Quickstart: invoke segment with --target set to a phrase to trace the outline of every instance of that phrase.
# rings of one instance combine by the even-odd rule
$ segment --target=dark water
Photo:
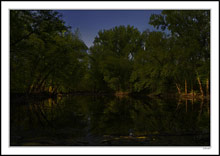
[[[56,145],[62,146],[71,145],[93,146],[94,145],[103,146],[120,145],[124,146],[128,145],[155,146],[210,146],[210,106],[209,101],[193,100],[164,99],[138,98],[134,98],[126,97],[122,98],[103,96],[96,97],[90,96],[69,96],[55,99],[48,99],[44,101],[39,101],[33,100],[22,102],[15,102],[11,101],[10,112],[10,146],[31,145],[38,145],[42,146],[47,145],[51,146]]]

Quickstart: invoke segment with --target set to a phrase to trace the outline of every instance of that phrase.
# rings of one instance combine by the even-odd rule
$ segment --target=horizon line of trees
[[[24,93],[28,94],[37,93],[70,93],[78,91],[84,91],[97,93],[102,92],[117,92],[159,94],[170,93],[188,94],[188,93],[205,95],[209,95],[210,81],[210,10],[190,10],[180,11],[174,10],[164,11],[160,14],[155,14],[151,15],[149,23],[161,31],[151,31],[147,30],[141,33],[138,29],[131,26],[117,26],[111,29],[99,31],[93,42],[93,46],[88,48],[80,37],[80,33],[77,28],[73,33],[70,27],[66,26],[59,13],[55,11],[41,10],[37,11],[23,10],[10,10],[10,93]],[[170,33],[164,33],[167,29]]]

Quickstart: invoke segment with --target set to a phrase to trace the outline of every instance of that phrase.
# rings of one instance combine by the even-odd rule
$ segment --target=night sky
[[[159,14],[162,12],[159,10],[107,10],[56,10],[59,12],[63,15],[63,19],[66,23],[66,25],[71,26],[73,31],[77,28],[79,28],[81,36],[81,38],[86,44],[89,48],[92,44],[93,46],[93,41],[99,30],[108,29],[112,28],[116,26],[123,25],[127,26],[128,25],[133,26],[142,32],[143,31],[147,29],[153,30],[157,30],[154,27],[148,24],[150,17],[151,14]]]

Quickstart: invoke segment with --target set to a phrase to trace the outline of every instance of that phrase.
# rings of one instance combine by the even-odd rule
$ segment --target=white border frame
[[[1,90],[2,96],[1,115],[2,113],[1,120],[2,125],[1,138],[2,154],[55,154],[53,155],[62,154],[125,154],[129,155],[134,154],[140,155],[147,154],[193,154],[191,155],[199,154],[203,155],[210,154],[219,154],[219,105],[219,67],[219,35],[219,3],[217,2],[153,2],[145,2],[141,1],[133,2],[108,2],[110,1],[102,2],[64,2],[50,2],[46,1],[44,2],[2,2],[1,13],[2,25],[1,29],[2,49],[1,48],[2,56],[2,86]],[[154,10],[177,9],[211,9],[211,82],[211,128],[211,147],[173,147],[172,146],[166,147],[156,147],[146,146],[136,147],[138,146],[118,147],[115,146],[111,147],[103,147],[99,146],[87,147],[86,146],[82,147],[77,146],[73,147],[33,147],[10,147],[9,144],[9,9],[56,9],[63,10],[61,9],[79,10],[83,9],[98,10],[110,9],[115,10],[115,9],[122,10]]]

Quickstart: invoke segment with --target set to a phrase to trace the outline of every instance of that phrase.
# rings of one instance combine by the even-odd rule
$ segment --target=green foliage
[[[10,55],[11,75],[11,91],[14,92],[33,93],[40,92],[57,92],[57,90],[66,91],[73,89],[79,80],[85,67],[84,62],[79,61],[85,57],[87,48],[83,41],[78,38],[77,34],[74,34],[69,31],[68,27],[65,26],[58,13],[53,11],[13,11],[12,9],[11,14],[10,36],[11,35]]]
[[[172,10],[164,11],[159,15],[151,15],[149,24],[163,31],[151,31],[147,30],[142,33],[132,26],[118,26],[108,30],[100,30],[94,40],[94,45],[88,50],[86,46],[80,37],[80,33],[78,28],[72,33],[70,29],[61,18],[61,15],[54,11],[34,11],[10,10],[10,16],[10,82],[11,92],[33,93],[48,92],[52,93],[65,92],[85,91],[100,92],[141,92],[154,94],[173,93],[177,92],[176,85],[183,91],[185,83],[187,81],[188,91],[195,90],[199,92],[200,88],[205,89],[207,80],[209,80],[210,70],[210,12],[206,10],[188,11],[189,10],[181,11]],[[201,87],[199,84],[201,79]]]
[[[142,35],[143,40],[144,44],[144,48],[135,55],[135,59],[134,68],[130,81],[134,84],[134,91],[139,92],[145,89],[147,89],[151,92],[159,93],[163,91],[165,91],[163,87],[163,82],[165,82],[169,76],[169,69],[170,69],[167,64],[169,54],[168,43],[169,45],[168,40],[165,34],[161,32],[144,32]]]
[[[91,56],[96,59],[95,61],[97,66],[91,67],[94,68],[100,68],[99,72],[102,76],[104,81],[108,84],[109,87],[115,91],[125,91],[130,89],[130,84],[129,79],[132,71],[132,67],[134,56],[141,47],[141,45],[140,32],[136,29],[132,27],[128,26],[127,27],[123,26],[119,26],[109,30],[106,30],[100,31],[94,41],[94,46],[90,49],[91,51]]]
[[[209,79],[210,71],[209,67],[210,57],[210,11],[206,10],[192,11],[185,10],[187,11],[162,11],[162,15],[152,15],[150,20],[150,24],[151,24],[157,28],[161,28],[163,30],[168,29],[171,33],[170,39],[172,42],[169,46],[171,49],[173,57],[172,56],[172,61],[175,66],[172,74],[175,82],[183,85],[185,80],[191,84],[197,84],[197,71],[202,79]]]

